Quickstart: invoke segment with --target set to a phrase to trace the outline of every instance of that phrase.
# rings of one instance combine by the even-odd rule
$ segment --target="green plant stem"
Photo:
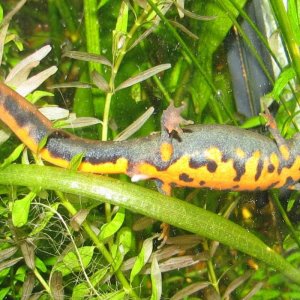
[[[280,201],[278,197],[278,195],[275,191],[271,191],[271,195],[274,202],[281,215],[285,222],[294,240],[297,244],[300,250],[300,241],[298,237],[298,235],[291,222],[286,212],[282,206]]]
[[[209,277],[209,279],[212,285],[215,289],[218,294],[220,294],[217,277],[216,276],[214,268],[213,259],[214,258],[210,257],[207,262],[207,269]],[[206,240],[205,240],[203,244],[203,247],[205,251],[209,251],[209,246]]]
[[[299,46],[296,39],[293,29],[288,16],[284,5],[282,0],[270,0],[271,5],[273,10],[281,32],[284,40],[287,46],[291,60],[291,62],[295,70],[297,78],[298,84],[300,81],[300,53]]]
[[[100,32],[98,16],[97,15],[97,1],[95,0],[84,0],[84,12],[85,30],[86,44],[86,48],[88,53],[101,54]],[[89,74],[91,74],[93,70],[95,70],[100,73],[101,71],[101,65],[98,63],[92,62],[88,62],[89,68]]]
[[[114,273],[122,285],[126,293],[135,299],[139,299],[139,298],[134,291],[128,282],[126,278],[120,269],[115,268],[114,261],[108,250],[106,249],[105,245],[101,242],[99,240],[97,236],[91,228],[88,222],[84,221],[82,225],[82,226],[84,230],[88,235],[102,254],[106,260],[112,267],[114,271]],[[59,197],[64,207],[68,210],[71,215],[76,215],[77,211],[73,205],[69,202],[61,192],[56,192]]]
[[[46,281],[44,279],[39,272],[37,268],[36,267],[33,271],[33,272],[35,276],[39,281],[45,289],[48,294],[52,296],[52,293],[50,288]]]
[[[106,141],[108,137],[108,129],[109,115],[111,103],[111,100],[114,93],[115,85],[115,78],[120,66],[123,59],[127,51],[129,44],[130,43],[133,36],[137,30],[144,21],[148,15],[149,11],[149,10],[146,9],[139,18],[138,18],[129,32],[121,49],[120,48],[116,58],[114,58],[113,67],[111,73],[111,77],[109,82],[110,90],[113,92],[107,93],[105,103],[104,113],[103,117],[102,138],[103,141]]]
[[[68,4],[68,1],[55,0],[55,3],[59,11],[61,16],[64,20],[67,28],[71,34],[75,34],[75,33],[77,26],[75,21],[72,15],[72,13]],[[72,37],[71,38],[72,40]]]
[[[107,177],[97,175],[78,173],[68,170],[53,167],[33,165],[11,165],[0,170],[0,184],[7,185],[15,185],[28,186],[32,188],[41,188],[75,194],[93,199],[96,203],[105,201],[115,205],[118,205],[137,213],[147,216],[210,239],[215,240],[252,256],[268,264],[282,273],[287,277],[300,285],[300,271],[296,269],[277,253],[254,235],[240,226],[218,215],[175,198],[165,196],[158,193],[130,183],[123,182]]]

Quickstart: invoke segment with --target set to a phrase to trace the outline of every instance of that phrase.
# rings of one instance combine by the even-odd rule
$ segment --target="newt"
[[[84,154],[77,171],[106,174],[127,174],[134,181],[149,179],[156,180],[165,194],[170,194],[173,187],[209,188],[219,190],[247,191],[264,190],[283,187],[293,189],[300,178],[300,134],[296,134],[292,139],[285,140],[276,133],[276,126],[270,121],[271,132],[275,140],[266,136],[251,131],[228,125],[189,125],[182,128],[178,127],[180,110],[170,107],[164,112],[162,119],[162,133],[153,134],[149,136],[122,141],[110,141],[104,142],[80,138],[65,131],[53,128],[52,123],[39,112],[37,108],[20,95],[4,84],[0,83],[0,118],[30,150],[39,155],[44,160],[59,167],[68,168],[73,157],[78,154]],[[42,141],[46,138],[45,144],[40,148]]]

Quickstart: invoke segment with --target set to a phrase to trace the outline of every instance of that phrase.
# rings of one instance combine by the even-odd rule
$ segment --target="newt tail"
[[[165,128],[163,116],[162,134],[156,134],[141,138],[118,142],[114,141],[102,142],[80,138],[65,131],[53,128],[52,123],[24,98],[5,85],[0,82],[0,120],[7,125],[30,150],[39,155],[47,162],[64,168],[68,168],[73,157],[79,154],[84,154],[78,169],[79,171],[106,174],[126,174],[131,177],[133,181],[144,179],[153,179],[160,182],[163,191],[168,194],[173,186],[243,191],[264,190],[283,187],[293,188],[300,178],[300,135],[296,134],[292,139],[286,141],[282,139],[277,143],[272,139],[254,132],[227,125],[193,125],[182,128],[182,132],[174,136]]]

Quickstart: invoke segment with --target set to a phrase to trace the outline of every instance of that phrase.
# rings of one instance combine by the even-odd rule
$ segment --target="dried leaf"
[[[53,66],[31,77],[19,85],[18,86],[16,90],[18,93],[24,97],[30,93],[34,90],[39,86],[47,79],[57,71],[57,67],[55,66]]]
[[[173,237],[169,237],[167,240],[166,244],[169,245],[179,245],[177,246],[189,245],[192,247],[196,246],[197,245],[203,241],[203,238],[194,234],[189,234],[185,235],[181,235]]]
[[[178,10],[182,12],[185,15],[190,18],[198,20],[207,21],[215,20],[216,18],[216,16],[201,16],[192,12],[187,10],[177,2],[177,4],[175,1],[175,4]]]
[[[25,300],[29,299],[32,294],[33,288],[34,288],[35,280],[35,275],[31,272],[30,272],[26,274],[26,278],[23,284],[22,291],[22,296],[21,300]]]
[[[248,300],[252,299],[255,294],[263,287],[264,283],[265,282],[258,282],[254,287],[246,296],[241,299],[242,300]]]
[[[20,248],[24,258],[26,265],[32,270],[36,269],[35,268],[35,262],[34,257],[35,259],[34,247],[31,243],[26,240],[21,243]]]
[[[132,2],[134,2],[142,8],[145,9],[147,5],[147,1],[145,0],[135,0]]]
[[[48,87],[48,89],[55,89],[72,88],[92,88],[92,85],[88,83],[78,82],[66,82],[68,83],[54,84]]]
[[[185,0],[176,0],[176,4],[184,9]],[[180,18],[183,18],[184,16],[184,12],[178,8],[177,7],[178,13]]]
[[[116,91],[129,87],[135,84],[143,81],[161,72],[170,68],[171,66],[171,64],[163,64],[156,66],[149,69],[140,73],[137,75],[126,80],[118,86],[115,90]]]
[[[2,271],[2,270],[10,267],[16,264],[23,259],[23,257],[19,257],[8,261],[3,261],[5,262],[0,263],[0,271]]]
[[[229,297],[231,293],[235,290],[247,280],[253,273],[254,272],[250,270],[246,272],[241,276],[233,280],[228,286],[224,293],[223,298],[225,298]]]
[[[156,25],[154,22],[150,22],[152,23],[152,26],[148,27],[150,28],[148,29],[140,35],[138,37],[132,44],[129,48],[128,51],[129,51],[139,44],[139,43],[152,33],[157,27],[157,23]]]
[[[32,66],[37,66],[42,59],[51,51],[51,47],[50,45],[46,45],[32,54],[28,56],[24,59],[19,62],[10,72],[7,77],[5,81],[5,83],[13,86],[17,86],[22,82],[27,79],[27,77],[23,78],[22,77],[22,81],[19,81],[20,79],[18,74],[20,73],[24,74],[29,71],[28,70],[29,66],[34,67]],[[18,81],[14,80],[18,77]]]
[[[72,218],[70,222],[70,224],[75,231],[79,231],[80,227],[85,220],[89,213],[89,210],[87,209],[82,209],[76,213]]]
[[[170,247],[166,247],[162,248],[155,252],[156,258],[157,256],[158,261],[163,261],[161,260],[169,259],[173,256],[182,254],[184,251],[190,249],[190,247],[186,247],[182,246],[183,247],[175,246],[168,246]],[[192,257],[195,259],[201,261],[205,261],[209,259],[210,257],[208,252],[204,251]],[[183,256],[180,256],[176,258],[180,258]],[[153,257],[150,257],[150,261],[152,258]]]
[[[4,27],[0,28],[0,65],[2,64],[2,60],[3,56],[4,46],[7,33],[9,25],[10,24],[5,25]]]
[[[186,297],[203,289],[209,286],[210,284],[210,282],[197,282],[199,283],[194,283],[184,288],[175,294],[170,300],[180,300]]]
[[[7,129],[3,129],[5,128],[1,129],[0,130],[0,146],[3,143],[8,140],[11,135],[11,132]]]
[[[6,84],[8,84],[12,86],[16,86],[16,87],[26,80],[27,80],[32,69],[38,66],[40,62],[38,61],[33,61],[29,63],[17,72],[15,76],[9,81],[7,79],[5,80]]]
[[[62,56],[84,61],[90,61],[98,63],[112,67],[112,63],[105,57],[101,55],[84,52],[76,51],[66,51]]]
[[[67,120],[66,119],[65,124],[62,125],[61,128],[73,128],[71,129],[77,128],[81,128],[89,126],[97,125],[98,124],[102,124],[102,123],[99,119],[91,117],[79,117],[81,118],[77,118],[74,120]]]
[[[63,282],[62,273],[58,271],[54,271],[50,281],[50,287],[52,294],[54,300],[63,300],[64,298],[64,291]]]
[[[66,109],[61,108],[57,106],[48,106],[40,108],[39,109],[39,110],[47,119],[52,120],[57,120],[67,118],[69,115],[69,111]]]
[[[95,85],[101,90],[108,93],[109,91],[110,93],[110,89],[109,85],[102,75],[97,72],[96,70],[93,70],[92,75],[92,80]]]
[[[118,141],[122,141],[127,139],[139,130],[150,117],[153,113],[154,112],[154,108],[153,107],[149,107],[147,111],[130,125],[123,131],[113,140]]]
[[[200,39],[198,37],[198,36],[193,33],[183,25],[177,22],[173,21],[170,20],[169,22],[174,25],[174,26],[178,28],[183,32],[185,33],[190,37],[196,40]]]
[[[0,261],[3,261],[12,256],[17,252],[18,248],[14,246],[13,247],[7,248],[3,250],[0,251]]]
[[[133,224],[132,229],[134,231],[141,231],[145,229],[153,224],[158,221],[148,217],[141,217]],[[118,137],[115,141],[119,141]]]
[[[13,17],[22,7],[26,2],[26,0],[20,0],[15,6],[9,13],[8,12],[0,25],[0,29],[4,26],[8,24]]]
[[[181,269],[190,266],[194,265],[200,262],[201,261],[207,261],[208,257],[207,253],[203,252],[203,255],[189,255],[171,258],[159,264],[161,272],[167,272],[173,270]],[[150,273],[150,269],[148,268],[146,269],[145,269],[143,273],[145,274],[149,274]]]

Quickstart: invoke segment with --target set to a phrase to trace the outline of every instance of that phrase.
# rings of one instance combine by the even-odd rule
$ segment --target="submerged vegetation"
[[[184,117],[197,123],[228,124],[263,131],[265,120],[260,114],[264,105],[270,108],[284,137],[289,138],[299,131],[298,85],[300,78],[300,56],[299,3],[295,0],[286,1],[286,5],[280,0],[248,1],[244,0],[158,1],[151,0],[119,1],[114,0],[14,1],[0,2],[0,45],[1,79],[35,104],[54,122],[54,126],[96,140],[122,140],[135,136],[144,136],[160,130],[161,113],[173,99],[176,106],[185,104]],[[190,189],[173,190],[173,198],[160,195],[151,181],[132,185],[126,176],[111,178],[74,172],[83,157],[74,157],[69,171],[46,165],[37,155],[31,154],[4,126],[0,133],[0,240],[0,299],[205,299],[300,299],[299,195],[297,191],[279,191],[243,193]],[[157,220],[172,224],[170,236],[165,246],[159,247],[160,224]]]

